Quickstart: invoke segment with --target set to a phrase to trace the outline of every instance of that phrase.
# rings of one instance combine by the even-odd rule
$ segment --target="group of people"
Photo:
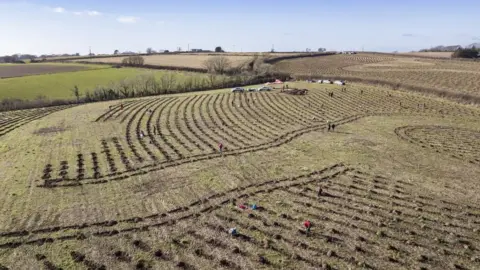
[[[332,124],[330,120],[327,121],[328,131],[332,130],[333,132],[336,126],[333,122]]]

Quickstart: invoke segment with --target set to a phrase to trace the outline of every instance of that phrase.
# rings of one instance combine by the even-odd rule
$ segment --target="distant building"
[[[211,50],[197,49],[191,49],[190,52],[213,52]]]

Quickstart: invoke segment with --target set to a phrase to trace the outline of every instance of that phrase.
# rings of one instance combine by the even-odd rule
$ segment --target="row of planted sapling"
[[[127,171],[131,171],[135,169],[133,167],[132,165],[125,152],[125,151],[120,143],[119,139],[117,137],[113,137],[112,140],[123,164],[124,164],[125,168]]]
[[[115,174],[117,171],[118,170],[115,164],[115,161],[110,149],[108,145],[108,143],[106,139],[103,139],[101,143],[102,145],[102,153],[104,153],[106,157],[106,159],[108,163],[111,174]]]
[[[225,121],[229,121],[228,126],[235,130],[236,133],[252,139],[262,140],[264,138],[258,134],[258,132],[253,131],[245,125],[243,121],[237,118],[236,114],[232,111],[232,107],[228,105],[228,100],[229,95],[220,95],[220,99],[218,102],[218,95],[213,104],[219,104],[221,116],[225,117]],[[227,104],[226,111],[223,105]],[[226,99],[224,103],[224,98],[228,99],[227,100]],[[214,105],[214,109],[216,106]]]
[[[182,112],[181,116],[184,118],[182,120],[186,122],[185,124],[189,124],[186,121],[186,110],[181,110],[183,104],[188,100],[190,100],[190,98],[185,98],[177,105],[177,109],[175,113],[174,118],[175,130],[179,132],[182,138],[184,138],[189,143],[196,146],[198,150],[204,151],[203,147],[197,142],[193,140],[190,136],[187,135],[181,126],[180,112],[181,114]],[[192,152],[194,150],[190,148],[189,148]],[[170,129],[171,132],[173,132],[173,129]],[[179,140],[181,140],[180,137]]]
[[[171,132],[171,127],[169,123],[169,119],[171,108],[172,108],[174,104],[178,102],[178,99],[172,99],[164,105],[160,110],[154,126],[154,135],[158,135],[162,141],[164,143],[176,154],[178,159],[183,159],[184,155],[180,152],[180,150],[171,143],[164,130],[165,129],[169,131],[171,136],[174,140],[178,140],[178,138],[175,134]],[[165,127],[162,127],[160,123],[161,115],[162,117],[164,112],[167,107],[169,108],[166,113],[166,115],[167,123]],[[172,160],[174,159],[170,155],[166,155],[167,160],[169,156]]]
[[[169,161],[173,159],[170,154],[166,151],[158,141],[156,137],[157,135],[157,128],[154,124],[153,126],[152,123],[154,116],[159,108],[162,107],[162,110],[167,105],[175,99],[166,99],[165,101],[160,103],[151,111],[146,124],[147,134],[150,140],[151,144],[153,144],[168,162]],[[160,132],[158,132],[160,137],[163,139]]]
[[[97,153],[93,152],[92,151],[91,156],[92,162],[93,176],[96,179],[103,177],[100,171],[99,162]]]
[[[190,153],[194,150],[183,140],[177,135],[177,132],[181,132],[176,124],[175,127],[178,128],[174,130],[171,124],[170,118],[173,111],[175,121],[178,116],[178,113],[174,110],[173,110],[174,106],[178,104],[178,100],[176,100],[168,109],[166,113],[165,119],[166,125],[166,130],[168,131],[169,135],[175,142],[179,144],[184,148]],[[164,138],[167,140],[167,138],[162,128],[159,123],[161,114],[157,121],[157,128]],[[174,147],[173,144],[172,147]]]
[[[184,109],[185,114],[187,114],[187,110],[190,109],[189,115],[191,116],[191,121],[193,122],[193,126],[190,125],[190,119],[186,118],[185,117],[186,124],[187,122],[187,127],[191,133],[195,136],[196,140],[200,141],[209,148],[210,152],[214,152],[217,151],[216,145],[218,142],[200,125],[198,119],[197,121],[197,116],[195,113],[195,109],[197,102],[203,97],[201,96],[196,96],[192,99],[194,100],[192,104],[190,106],[188,103]],[[198,130],[202,133],[200,134],[195,130]],[[210,142],[207,140],[209,138]],[[207,139],[204,138],[206,137]]]
[[[206,133],[208,129],[209,130],[218,138],[218,142],[224,142],[231,147],[224,148],[226,152],[230,148],[242,148],[242,141],[237,141],[237,136],[225,136],[221,133],[225,133],[222,125],[218,125],[217,119],[213,119],[211,114],[210,107],[208,103],[212,96],[207,97],[203,96],[200,102],[199,107],[199,112],[200,118],[204,126],[208,126],[209,122],[215,126],[207,129],[201,128],[202,132]],[[206,117],[207,115],[212,121],[207,121]],[[205,107],[206,114],[203,112]],[[200,127],[203,125],[197,123]],[[219,132],[219,130],[223,132]],[[209,137],[213,138],[212,136]],[[195,115],[195,113],[192,114]],[[210,139],[213,140],[215,139]]]
[[[222,108],[221,103],[219,107],[215,104],[218,100],[219,95],[215,95],[215,99],[213,95],[209,95],[205,108],[207,113],[208,118],[213,120],[216,127],[226,135],[222,135],[222,139],[228,143],[235,142],[241,147],[251,144],[249,141],[235,131],[234,128],[227,124],[229,120],[219,116],[225,113],[220,114],[217,108],[218,107]],[[204,119],[204,123],[208,122]],[[227,138],[232,138],[228,140]]]
[[[79,153],[78,155],[77,153],[77,180],[83,180],[85,177],[85,172],[84,161],[83,154]]]

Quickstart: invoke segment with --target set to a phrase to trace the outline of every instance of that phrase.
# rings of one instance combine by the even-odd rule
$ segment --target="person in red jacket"
[[[308,220],[307,219],[304,223],[304,227],[306,228],[306,233],[308,234],[310,232],[311,226],[311,222]]]
[[[223,149],[223,144],[221,143],[219,143],[219,150],[221,154]]]

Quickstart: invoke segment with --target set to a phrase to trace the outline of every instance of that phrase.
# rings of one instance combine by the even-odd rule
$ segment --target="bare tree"
[[[148,54],[152,54],[153,53],[153,49],[150,47],[146,49],[146,53]]]
[[[223,74],[226,73],[231,66],[231,62],[230,61],[227,57],[223,56],[214,56],[204,61],[203,66],[207,69],[209,73]]]
[[[132,95],[134,94],[130,92],[131,86],[131,82],[125,79],[119,83],[118,90],[121,95],[126,98],[134,96]]]

